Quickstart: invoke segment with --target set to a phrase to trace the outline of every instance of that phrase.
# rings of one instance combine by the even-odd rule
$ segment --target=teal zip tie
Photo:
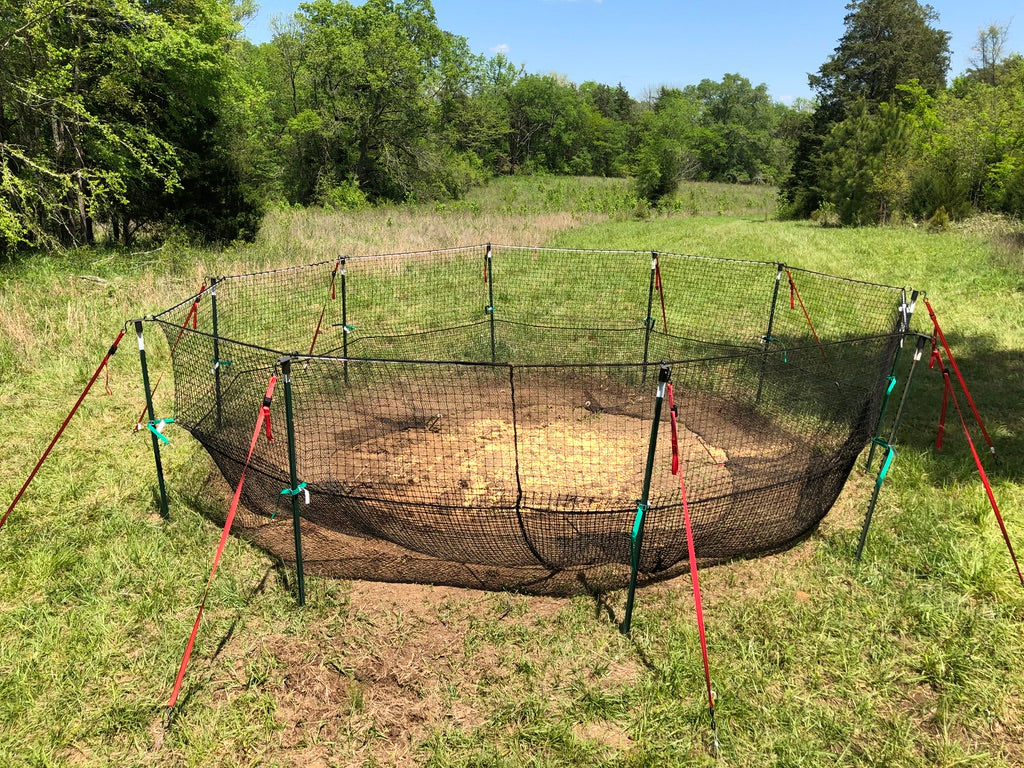
[[[880,488],[886,476],[895,457],[896,452],[893,446],[880,438],[875,438],[873,442],[887,449],[887,454],[879,473],[876,483],[876,487]]]
[[[896,385],[897,381],[895,376],[890,375],[889,380],[889,384],[886,392],[886,396],[889,396],[892,392]]]
[[[354,331],[354,326],[347,324],[333,324],[333,327],[340,327],[346,335]]]
[[[147,422],[147,427],[163,444],[169,444],[169,440],[162,432],[164,426],[168,424],[174,424],[174,418],[165,418]]]
[[[310,504],[310,495],[307,487],[307,483],[303,481],[298,484],[295,488],[291,489],[288,488],[281,490],[280,495],[286,495],[295,496],[300,494],[304,494],[306,506]]]
[[[220,368],[224,368],[229,367],[234,363],[230,360],[220,360],[216,358],[212,358],[213,366],[210,373],[214,373]]]
[[[766,343],[776,343],[782,350],[783,354],[782,359],[784,363],[788,363],[788,351],[785,345],[777,338],[769,335],[766,335],[761,338]]]
[[[648,507],[642,503],[638,503],[637,511],[631,536],[631,541],[635,543],[639,535],[645,513]]]
[[[488,306],[484,309],[486,313],[491,314],[495,313],[496,309],[494,306]]]

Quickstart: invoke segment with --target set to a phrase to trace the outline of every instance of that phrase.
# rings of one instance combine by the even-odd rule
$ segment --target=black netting
[[[645,478],[659,370],[669,366],[679,420],[678,442],[699,557],[710,562],[784,549],[813,529],[834,503],[860,451],[872,438],[904,327],[905,290],[832,277],[776,264],[662,254],[480,246],[442,251],[345,259],[306,267],[219,279],[202,296],[190,298],[155,318],[174,345],[176,417],[208,450],[230,484],[238,481],[270,375],[288,370],[297,475],[310,494],[301,507],[306,566],[343,576],[556,590],[620,585],[628,572],[631,535]],[[276,441],[260,440],[247,477],[237,529],[287,561],[293,559],[288,448],[283,380],[270,410]],[[671,473],[670,412],[666,402],[659,421],[640,568],[647,579],[674,574],[686,567],[687,551],[678,478]]]

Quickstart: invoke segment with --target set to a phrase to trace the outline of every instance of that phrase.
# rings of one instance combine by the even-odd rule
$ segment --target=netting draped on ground
[[[648,453],[659,367],[669,365],[679,410],[679,447],[699,557],[711,561],[776,551],[808,534],[832,506],[861,450],[871,440],[907,319],[907,295],[903,289],[837,278],[777,264],[657,253],[476,246],[428,252],[348,258],[304,267],[216,279],[191,320],[192,297],[155,317],[174,347],[175,419],[204,445],[229,483],[237,481],[268,377],[290,356],[296,466],[310,500],[301,507],[306,566],[337,575],[492,586],[618,584],[629,570],[631,536]],[[251,465],[236,528],[287,561],[293,556],[291,524],[282,490],[290,486],[287,441],[260,442]],[[648,579],[672,574],[687,566],[678,480],[671,473],[670,412],[661,413],[640,569]],[[286,406],[279,396],[270,409],[275,430],[283,436]]]

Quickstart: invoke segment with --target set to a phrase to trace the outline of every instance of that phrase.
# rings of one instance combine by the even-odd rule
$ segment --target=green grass
[[[244,542],[231,540],[211,595],[174,728],[160,727],[167,698],[219,534],[203,510],[222,503],[223,490],[211,483],[209,459],[180,431],[164,455],[171,492],[171,519],[157,516],[149,440],[131,430],[142,399],[132,334],[111,361],[111,397],[98,385],[0,535],[0,766],[247,765],[616,766],[713,765],[689,580],[640,591],[631,639],[617,633],[624,597],[556,599],[308,578],[308,607],[293,604],[293,575]],[[942,453],[932,449],[941,395],[939,377],[921,364],[862,564],[851,558],[873,479],[858,469],[822,530],[788,553],[701,572],[723,762],[732,766],[1024,766],[1024,639],[1024,598],[953,416]],[[1015,543],[1024,548],[1024,290],[1019,240],[980,224],[938,233],[911,228],[825,229],[805,223],[766,221],[765,208],[704,184],[682,191],[709,204],[636,220],[619,182],[515,179],[480,191],[475,210],[397,209],[331,217],[313,212],[276,213],[260,243],[214,253],[172,244],[150,255],[95,251],[27,259],[0,270],[0,505],[4,510],[125,320],[156,311],[195,291],[205,275],[327,258],[347,243],[362,252],[400,250],[402,229],[444,228],[450,244],[481,242],[481,221],[506,229],[502,240],[576,248],[647,249],[768,260],[927,291],[1000,452],[989,473]],[[147,338],[157,372],[165,367],[166,344],[154,334]],[[158,416],[172,412],[171,383],[165,380],[158,397]],[[311,221],[325,228],[306,253],[302,232]],[[915,327],[929,329],[920,303]]]

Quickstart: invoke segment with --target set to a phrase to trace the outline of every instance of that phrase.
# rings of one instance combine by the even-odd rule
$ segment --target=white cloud
[[[499,54],[508,54],[510,50],[510,46],[506,43],[502,43],[495,46],[490,49],[492,53]]]

